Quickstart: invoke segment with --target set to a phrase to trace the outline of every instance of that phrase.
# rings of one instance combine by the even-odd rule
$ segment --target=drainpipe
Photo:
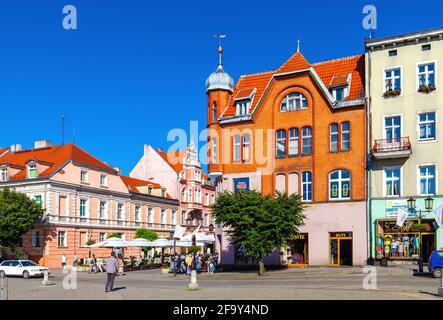
[[[371,114],[371,106],[372,102],[371,97],[371,87],[370,83],[372,66],[371,61],[371,50],[370,47],[367,51],[367,55],[368,59],[367,68],[366,72],[367,76],[366,78],[368,91],[367,100],[366,125],[366,142],[366,154],[367,188],[367,225],[369,237],[368,248],[368,264],[374,264],[373,251],[374,242],[373,241],[372,209],[372,183],[373,163],[371,155],[371,146],[372,138],[371,123],[372,119]]]

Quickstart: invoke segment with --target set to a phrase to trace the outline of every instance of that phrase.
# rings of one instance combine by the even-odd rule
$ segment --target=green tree
[[[298,195],[290,195],[278,193],[274,196],[264,196],[258,192],[254,191],[240,192],[234,193],[225,191],[219,195],[212,208],[215,221],[222,224],[227,228],[227,232],[232,242],[238,245],[244,245],[245,250],[245,254],[255,256],[259,265],[259,274],[263,275],[265,271],[263,258],[271,254],[275,249],[279,249],[286,244],[287,239],[299,232],[299,227],[303,225],[305,217],[303,213],[304,208]]]
[[[111,233],[107,235],[106,239],[113,238],[122,238],[122,234],[120,233]]]
[[[34,226],[37,221],[42,218],[44,211],[41,205],[32,200],[25,194],[13,191],[7,188],[6,188],[0,192],[0,246],[7,247],[13,249],[15,249],[18,239],[30,229]]]
[[[141,238],[145,239],[149,241],[153,241],[159,238],[156,232],[154,231],[142,228],[140,228],[136,230],[136,234],[135,237],[136,239]]]

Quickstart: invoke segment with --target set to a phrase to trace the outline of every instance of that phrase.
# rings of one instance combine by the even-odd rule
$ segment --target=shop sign
[[[234,192],[244,191],[248,191],[249,189],[249,178],[235,178],[234,180],[233,178],[234,188]]]
[[[422,231],[431,232],[435,231],[431,223],[423,223],[419,224],[418,225],[417,220],[407,220],[401,227],[396,225],[396,221],[384,221],[380,223],[381,228],[382,228],[385,233],[400,233],[417,232]]]
[[[332,238],[352,238],[352,232],[343,232],[339,233],[331,233],[330,236]]]
[[[408,210],[407,200],[401,200],[395,199],[397,200],[386,200],[385,204],[386,208],[386,217],[397,217],[398,215],[398,209],[401,208]],[[411,215],[410,213],[409,217],[413,217],[415,213],[411,212]]]
[[[308,237],[307,236],[306,234],[295,234],[297,235],[293,235],[288,239],[291,240],[304,240]]]

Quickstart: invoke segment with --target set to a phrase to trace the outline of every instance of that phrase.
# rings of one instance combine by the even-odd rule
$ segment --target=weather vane
[[[213,37],[219,40],[218,54],[219,52],[219,66],[221,69],[222,63],[222,54],[223,50],[222,45],[222,39],[226,38],[226,35],[221,33],[218,34]]]

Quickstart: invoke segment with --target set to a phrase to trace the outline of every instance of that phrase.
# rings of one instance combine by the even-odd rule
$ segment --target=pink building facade
[[[7,187],[16,191],[24,193],[42,205],[45,211],[43,219],[31,230],[18,240],[18,249],[29,258],[40,264],[54,268],[60,267],[61,255],[66,254],[69,266],[75,257],[87,258],[93,253],[99,258],[109,255],[109,249],[95,248],[91,250],[87,245],[91,240],[97,243],[104,240],[108,235],[118,233],[127,241],[133,240],[137,229],[144,228],[156,231],[161,236],[170,236],[178,222],[178,201],[173,199],[159,183],[121,176],[119,170],[113,168],[73,144],[52,146],[49,141],[37,141],[33,149],[22,150],[18,144],[6,149],[0,154],[1,188]],[[125,257],[132,255],[137,256],[141,253],[139,248],[132,248],[125,251]]]
[[[181,226],[195,227],[200,226],[200,231],[209,232],[213,223],[211,207],[215,200],[215,187],[208,177],[203,173],[196,149],[192,141],[187,149],[179,152],[165,152],[160,149],[155,149],[149,145],[144,145],[144,154],[131,172],[129,176],[136,178],[156,181],[166,188],[167,192],[174,198],[178,199],[180,204],[180,214],[179,218]]]

